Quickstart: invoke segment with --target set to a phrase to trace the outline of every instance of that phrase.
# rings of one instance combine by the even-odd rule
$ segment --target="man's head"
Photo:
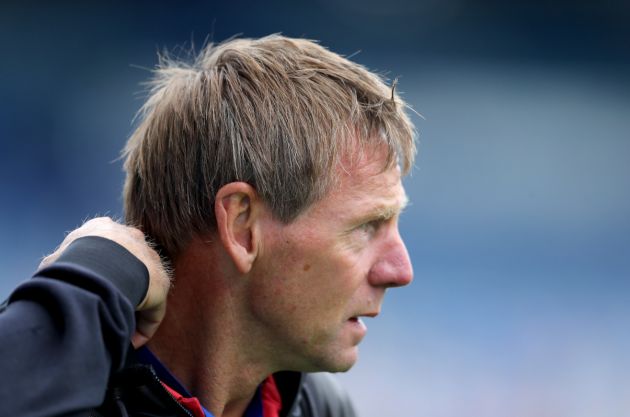
[[[175,259],[194,235],[216,230],[215,201],[218,191],[227,184],[241,181],[250,184],[269,207],[275,218],[288,224],[315,202],[323,198],[335,185],[339,177],[337,168],[346,156],[356,157],[365,149],[382,146],[385,155],[383,171],[400,163],[404,174],[411,168],[414,157],[413,127],[405,113],[405,106],[394,90],[364,68],[310,41],[274,35],[257,40],[237,39],[216,46],[208,45],[191,64],[164,59],[155,73],[150,96],[142,110],[139,125],[125,148],[127,176],[124,197],[127,222],[140,227]]]
[[[258,40],[235,40],[206,48],[191,65],[166,60],[159,68],[139,126],[127,145],[125,200],[127,221],[140,227],[168,252],[175,264],[176,296],[171,297],[166,323],[172,316],[175,329],[186,323],[195,323],[194,334],[214,334],[222,343],[235,344],[246,365],[257,361],[267,371],[285,370],[318,371],[346,371],[357,359],[357,346],[366,332],[360,316],[373,316],[379,313],[386,288],[408,284],[412,278],[411,262],[398,232],[398,216],[407,201],[400,176],[412,167],[414,155],[413,127],[405,113],[405,104],[376,75],[310,41],[271,36]]]

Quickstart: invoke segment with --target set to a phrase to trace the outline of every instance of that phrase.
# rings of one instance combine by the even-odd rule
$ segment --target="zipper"
[[[172,411],[181,411],[176,415],[184,415],[188,417],[195,417],[192,413],[178,402],[174,396],[165,388],[153,369],[148,367],[142,371],[142,374],[138,374],[135,378],[143,378],[145,386],[149,387],[157,397],[161,397],[164,401],[172,403],[172,407],[165,407],[165,411],[171,410]],[[111,387],[110,397],[114,402],[113,406],[117,407],[121,417],[128,416],[127,411],[122,398],[120,387]],[[89,417],[101,417],[103,416],[94,410],[90,410],[88,416]],[[146,374],[150,374],[150,379]]]
[[[117,409],[118,408],[121,417],[129,417],[127,410],[123,401],[122,400],[121,392],[120,388],[115,387],[112,391],[112,395],[116,404]]]
[[[166,394],[176,406],[188,416],[190,417],[194,417],[192,413],[178,402],[172,394],[164,387],[162,383],[153,370],[154,369],[150,369],[152,377],[154,381],[159,387],[158,389],[162,392]]]

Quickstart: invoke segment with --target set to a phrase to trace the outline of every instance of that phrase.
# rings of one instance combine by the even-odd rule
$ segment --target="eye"
[[[357,230],[369,237],[373,237],[378,231],[384,222],[384,220],[382,219],[377,219],[375,220],[369,221],[362,224],[357,228]]]

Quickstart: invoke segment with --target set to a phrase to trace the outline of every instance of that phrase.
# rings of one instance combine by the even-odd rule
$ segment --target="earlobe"
[[[234,182],[221,187],[217,193],[215,203],[215,213],[217,224],[217,231],[224,248],[231,258],[238,271],[245,274],[251,270],[258,251],[258,220],[260,200],[255,190],[251,185],[241,182]]]

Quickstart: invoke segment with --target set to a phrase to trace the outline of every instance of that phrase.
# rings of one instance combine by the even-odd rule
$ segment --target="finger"
[[[137,312],[136,317],[136,329],[132,337],[132,345],[137,349],[143,345],[155,334],[166,312],[166,303],[162,303],[155,308],[150,310],[145,310]]]
[[[44,257],[40,263],[38,267],[38,269],[42,269],[48,266],[53,263],[56,258],[55,253],[49,255]]]

